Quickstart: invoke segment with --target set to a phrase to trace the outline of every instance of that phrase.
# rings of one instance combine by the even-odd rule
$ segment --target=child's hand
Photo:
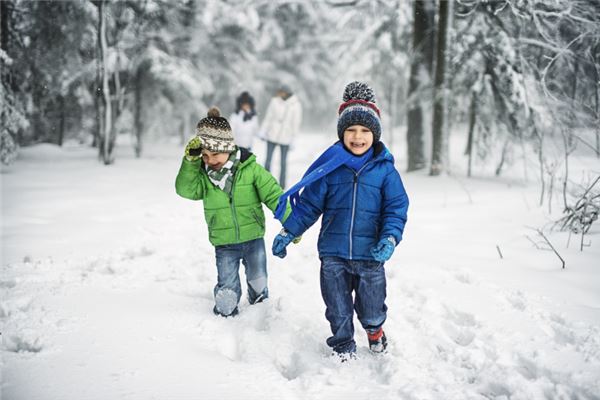
[[[185,158],[189,161],[195,161],[199,159],[202,153],[202,140],[199,136],[195,136],[191,139],[190,139],[185,149]]]
[[[371,254],[375,259],[376,261],[380,262],[384,262],[388,261],[391,257],[395,249],[396,241],[394,237],[390,236],[380,240],[371,250]]]
[[[302,239],[302,235],[296,237],[291,241],[295,244],[301,243],[300,242]]]
[[[284,229],[282,229],[278,235],[274,239],[272,247],[272,254],[278,257],[283,258],[288,254],[286,248],[289,244],[291,242],[296,238],[291,234]]]

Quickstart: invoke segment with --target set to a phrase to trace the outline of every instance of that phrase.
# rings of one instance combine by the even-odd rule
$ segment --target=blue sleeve
[[[327,182],[325,177],[305,187],[301,194],[297,207],[292,212],[284,223],[283,226],[286,230],[296,237],[301,235],[316,222],[323,212],[325,204],[325,200],[327,193]]]
[[[383,206],[382,210],[383,220],[382,229],[380,235],[380,239],[390,236],[394,237],[397,244],[401,241],[405,225],[407,221],[407,213],[409,204],[409,200],[403,185],[400,175],[396,169],[392,167],[392,171],[389,172],[384,179],[383,190]]]

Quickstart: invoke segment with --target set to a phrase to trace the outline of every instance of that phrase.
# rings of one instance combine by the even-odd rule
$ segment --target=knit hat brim
[[[203,148],[211,152],[229,153],[237,149],[233,139],[234,138],[224,137],[222,130],[206,126],[201,127],[197,128],[196,132],[198,136],[202,139],[202,148]]]
[[[368,128],[373,134],[373,138],[374,142],[379,142],[381,135],[381,124],[377,109],[368,105],[362,104],[362,102],[354,102],[354,104],[350,104],[344,107],[340,107],[341,111],[338,119],[337,130],[339,139],[343,140],[344,133],[347,128],[353,125],[360,125]]]

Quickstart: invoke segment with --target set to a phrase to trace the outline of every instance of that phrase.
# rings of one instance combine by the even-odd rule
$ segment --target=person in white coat
[[[235,142],[240,147],[244,147],[251,151],[254,138],[257,135],[259,127],[258,117],[255,108],[255,100],[248,92],[244,91],[236,98],[236,110],[230,117],[229,121],[231,126]]]
[[[287,155],[289,148],[299,131],[302,119],[302,106],[297,96],[293,94],[290,88],[284,85],[279,88],[276,95],[271,100],[269,104],[260,130],[261,134],[267,141],[267,154],[265,164],[265,168],[270,171],[272,156],[276,147],[279,146],[281,154],[280,161],[281,162],[279,183],[282,188],[285,188],[286,179]]]

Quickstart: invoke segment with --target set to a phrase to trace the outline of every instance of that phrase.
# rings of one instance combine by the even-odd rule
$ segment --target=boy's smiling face
[[[353,125],[345,129],[343,137],[343,142],[346,148],[353,154],[358,156],[362,155],[368,151],[373,144],[373,134],[371,130],[361,125]]]
[[[230,153],[211,152],[203,148],[202,153],[202,159],[205,164],[211,169],[215,171],[220,170],[227,161],[229,157]]]

